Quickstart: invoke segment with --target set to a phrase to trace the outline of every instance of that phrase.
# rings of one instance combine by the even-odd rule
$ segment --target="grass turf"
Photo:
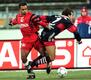
[[[36,76],[36,78],[32,80],[91,80],[91,70],[84,70],[74,71],[68,70],[68,72],[67,76],[63,77],[65,78],[60,78],[58,75],[56,70],[52,70],[50,74],[49,75],[44,71],[34,71]],[[27,73],[26,71],[1,71],[0,74],[0,80],[28,80],[26,78],[28,74]],[[31,80],[30,78],[29,80]]]

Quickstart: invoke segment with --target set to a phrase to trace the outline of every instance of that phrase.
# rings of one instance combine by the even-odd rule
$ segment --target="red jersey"
[[[30,19],[33,14],[31,12],[27,12],[26,15],[24,15],[20,14],[20,13],[16,15],[16,18],[12,20],[12,24],[15,25],[16,24],[20,24],[20,28],[23,36],[29,36],[33,33],[35,33],[39,30],[39,26],[37,25],[33,25],[33,24],[30,20]]]

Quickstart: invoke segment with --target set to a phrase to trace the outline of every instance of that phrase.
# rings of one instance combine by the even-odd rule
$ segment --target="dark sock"
[[[31,64],[31,67],[38,66],[38,64],[36,62],[42,58],[44,56],[41,55],[39,56],[34,60],[33,61]]]
[[[38,66],[38,65],[47,63],[51,62],[51,60],[49,56],[47,55],[43,56],[41,55],[33,61],[31,65],[31,67]]]

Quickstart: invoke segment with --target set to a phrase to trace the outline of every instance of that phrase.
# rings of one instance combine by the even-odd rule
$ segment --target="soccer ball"
[[[62,78],[66,76],[67,74],[67,69],[64,67],[59,67],[57,71],[58,76]]]

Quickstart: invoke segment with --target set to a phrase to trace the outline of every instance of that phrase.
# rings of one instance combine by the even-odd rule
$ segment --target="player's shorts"
[[[31,51],[31,50],[34,46],[38,51],[42,46],[42,45],[39,39],[37,34],[32,34],[32,35],[24,37],[23,38],[21,42],[22,43],[21,48],[25,50]]]
[[[47,46],[54,46],[55,45],[55,41],[51,41],[49,42],[44,42],[44,45]]]
[[[48,31],[47,31],[44,29],[41,35],[41,40],[43,40],[45,42],[49,42],[53,41],[56,35],[60,33],[60,30],[57,28],[53,29],[52,29]]]

